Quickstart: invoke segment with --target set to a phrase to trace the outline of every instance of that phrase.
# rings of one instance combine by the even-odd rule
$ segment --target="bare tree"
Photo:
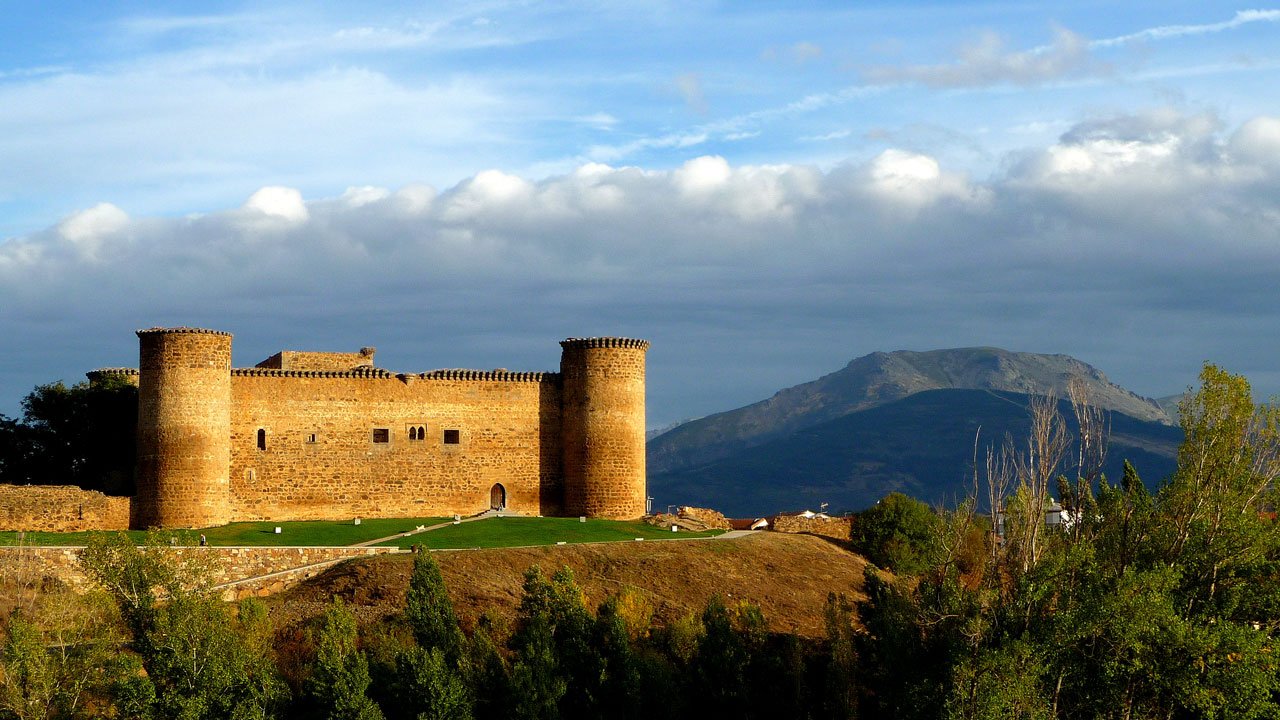
[[[1058,409],[1058,397],[1051,390],[1048,394],[1032,396],[1029,405],[1031,424],[1025,453],[1012,453],[1012,461],[1018,484],[1017,550],[1018,558],[1024,572],[1038,563],[1043,551],[1042,538],[1044,530],[1045,511],[1051,498],[1049,490],[1052,481],[1071,444],[1064,420]]]
[[[1076,469],[1076,481],[1061,492],[1064,509],[1071,514],[1074,521],[1071,528],[1073,539],[1078,540],[1083,527],[1084,513],[1092,511],[1092,493],[1094,485],[1100,477],[1109,450],[1110,415],[1097,405],[1094,399],[1092,386],[1081,376],[1073,376],[1068,383],[1068,396],[1078,427]]]

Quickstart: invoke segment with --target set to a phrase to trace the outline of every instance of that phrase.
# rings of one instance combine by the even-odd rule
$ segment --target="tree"
[[[420,720],[472,720],[472,700],[470,690],[455,664],[449,662],[444,650],[438,647],[428,648],[418,647],[409,650],[398,657],[397,666],[400,684],[412,716]]]
[[[0,480],[12,484],[39,484],[72,485],[116,495],[134,495],[135,438],[137,417],[137,388],[124,377],[107,375],[93,383],[83,382],[68,387],[60,381],[38,386],[22,400],[23,416],[20,422],[0,415]]]
[[[438,649],[442,650],[446,659],[456,667],[465,639],[459,626],[438,565],[429,553],[420,553],[415,558],[406,600],[405,614],[419,646],[427,650]]]
[[[81,556],[81,564],[95,583],[112,597],[131,634],[144,676],[124,679],[117,684],[135,716],[164,718],[262,718],[274,716],[287,695],[271,654],[270,625],[260,601],[243,601],[234,616],[212,589],[214,562],[212,553],[184,552],[161,543],[155,532],[148,536],[148,544],[138,548],[124,533],[93,538]]]
[[[383,715],[379,708],[367,695],[370,680],[367,658],[357,647],[358,632],[355,617],[336,596],[323,615],[316,642],[316,658],[312,675],[307,684],[307,692],[318,709],[330,720],[382,720]]]
[[[884,497],[875,505],[856,514],[851,527],[851,544],[853,549],[880,567],[901,573],[912,574],[920,571],[928,561],[926,552],[933,541],[937,523],[937,515],[929,506],[896,491]]]

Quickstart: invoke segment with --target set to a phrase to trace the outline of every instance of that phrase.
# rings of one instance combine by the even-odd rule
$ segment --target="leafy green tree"
[[[913,574],[923,569],[929,560],[926,553],[932,542],[937,523],[937,515],[929,506],[896,491],[886,496],[875,505],[856,514],[851,527],[851,544],[853,549],[880,567],[899,573]]]
[[[597,612],[595,630],[595,642],[604,664],[604,670],[599,695],[599,707],[608,708],[611,715],[624,720],[637,719],[648,714],[643,705],[643,666],[632,647],[626,620],[620,611],[620,602],[618,596],[607,598]]]
[[[273,718],[288,693],[276,669],[270,641],[271,628],[260,601],[244,601],[234,615],[212,590],[213,554],[201,552],[186,552],[161,544],[157,535],[150,535],[146,546],[136,547],[124,533],[94,538],[81,555],[81,564],[92,579],[112,597],[132,636],[145,676],[123,681],[119,686],[135,715],[162,718]]]
[[[55,717],[57,684],[53,664],[46,649],[45,641],[35,624],[18,612],[9,618],[0,666],[0,710],[20,720],[41,719]]]
[[[553,613],[554,591],[552,585],[543,575],[539,566],[533,565],[525,572],[522,597],[518,615],[518,627],[511,640],[514,651],[514,661],[511,678],[514,717],[530,719],[553,720],[559,717],[560,700],[566,693],[566,682],[560,672],[554,632],[555,626]]]
[[[306,685],[308,694],[318,709],[330,720],[381,720],[383,715],[380,709],[367,695],[370,682],[367,657],[357,648],[358,632],[355,617],[336,596],[323,615],[316,641],[316,658],[312,674]]]
[[[116,495],[134,495],[133,472],[136,452],[137,390],[125,377],[105,376],[95,383],[81,382],[69,387],[60,382],[37,386],[22,402],[23,418],[19,421],[0,416],[0,481],[13,484],[39,484],[72,485]]]
[[[851,720],[857,716],[858,669],[856,611],[854,605],[845,595],[832,592],[828,596],[824,611],[824,622],[828,647],[828,661],[823,683],[824,690],[823,707],[825,716],[834,720]]]
[[[427,650],[440,649],[455,667],[459,660],[465,639],[459,626],[438,565],[429,553],[420,553],[415,558],[406,600],[405,614],[419,646]]]
[[[704,633],[699,639],[694,668],[694,685],[693,698],[700,713],[731,717],[741,717],[746,710],[745,668],[748,660],[748,652],[741,635],[735,631],[733,614],[719,595],[713,595],[706,604],[701,617]]]
[[[469,640],[466,670],[469,685],[473,694],[473,712],[477,720],[501,720],[515,715],[513,700],[515,695],[509,670],[491,635],[492,619],[484,616]]]
[[[410,714],[418,720],[469,720],[473,717],[471,692],[457,666],[449,661],[443,649],[436,647],[429,649],[419,647],[410,650],[400,655],[397,663],[400,685],[403,690]]]

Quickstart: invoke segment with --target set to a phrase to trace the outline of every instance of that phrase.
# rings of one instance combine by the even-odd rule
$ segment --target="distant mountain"
[[[773,437],[714,461],[670,471],[649,472],[649,493],[655,497],[655,507],[676,503],[714,507],[731,516],[755,516],[788,509],[816,509],[825,501],[831,511],[854,510],[869,506],[889,492],[900,491],[927,502],[950,504],[967,495],[971,487],[975,435],[980,425],[979,446],[1000,445],[1007,432],[1020,444],[1027,433],[1029,395],[991,390],[928,390]],[[1124,460],[1132,462],[1150,488],[1173,472],[1181,431],[1165,423],[1140,420],[1115,411],[1111,416],[1110,454],[1104,471],[1112,481],[1119,481]],[[1060,409],[1073,434],[1075,426],[1068,402],[1062,400]]]
[[[645,437],[647,442],[684,424],[700,418],[690,418],[681,420],[657,428],[646,430]]]
[[[1156,399],[1155,401],[1176,424],[1179,417],[1179,405],[1186,396],[1185,392]]]
[[[1155,401],[1137,395],[1109,381],[1101,371],[1069,356],[1013,352],[991,347],[978,347],[921,352],[903,351],[888,353],[878,352],[855,359],[844,368],[811,382],[785,389],[770,398],[748,406],[684,423],[649,441],[647,456],[650,476],[701,467],[823,423],[895,402],[929,390],[985,390],[1010,393],[1041,394],[1051,389],[1064,398],[1070,377],[1079,376],[1091,384],[1095,401],[1100,407],[1151,423],[1172,424],[1170,416]]]

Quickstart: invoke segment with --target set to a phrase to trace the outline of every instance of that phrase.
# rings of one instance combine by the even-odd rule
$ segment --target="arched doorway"
[[[491,489],[490,495],[491,509],[500,510],[505,509],[506,499],[506,491],[502,484],[496,482]]]

